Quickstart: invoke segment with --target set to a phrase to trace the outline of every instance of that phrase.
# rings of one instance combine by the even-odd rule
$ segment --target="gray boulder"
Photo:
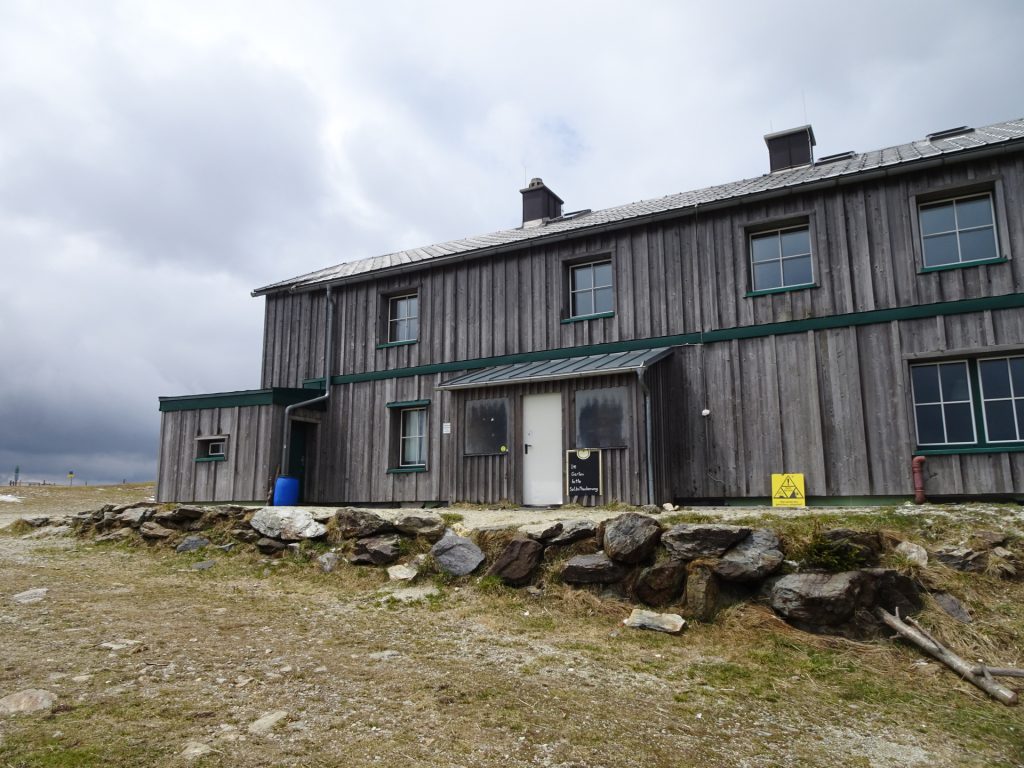
[[[681,594],[686,576],[686,564],[681,561],[670,560],[641,570],[634,581],[630,586],[629,591],[632,598],[645,604],[655,606],[665,605],[672,602]]]
[[[339,561],[338,553],[332,552],[328,552],[321,555],[317,559],[317,564],[320,570],[325,574],[330,573],[335,569]]]
[[[113,542],[122,542],[134,538],[135,534],[132,528],[128,527],[124,528],[119,528],[99,536],[94,540],[98,543]]]
[[[283,542],[269,537],[262,537],[255,542],[255,546],[261,553],[269,555],[277,554],[285,550],[287,545]]]
[[[236,528],[229,531],[232,537],[246,543],[254,543],[261,538],[258,532],[250,528]]]
[[[309,511],[301,508],[291,507],[264,507],[255,514],[250,522],[251,526],[266,537],[280,539],[286,541],[297,541],[319,537],[326,533],[326,527],[321,523],[314,521]]]
[[[166,539],[174,535],[174,531],[166,528],[153,521],[149,521],[142,524],[139,529],[140,534],[146,539],[155,540],[161,540]]]
[[[123,525],[129,526],[133,528],[139,528],[141,524],[151,519],[155,511],[151,508],[131,508],[116,515],[115,519]]]
[[[623,621],[624,625],[631,628],[659,631],[672,634],[678,634],[685,626],[685,621],[679,614],[662,614],[635,608],[628,618]]]
[[[651,517],[635,513],[627,513],[605,523],[603,543],[605,553],[613,560],[627,564],[637,564],[651,556],[662,534],[661,526]]]
[[[438,515],[431,513],[404,514],[395,520],[394,527],[401,533],[413,536],[419,536],[431,542],[437,542],[443,535],[446,527],[444,522]]]
[[[580,520],[562,521],[562,526],[561,531],[547,542],[550,545],[563,546],[574,543],[581,540],[596,537],[597,523],[591,520],[581,519]]]
[[[521,526],[518,531],[532,539],[543,542],[551,540],[558,536],[563,530],[563,522],[545,522]]]
[[[714,573],[721,578],[729,581],[748,582],[762,580],[779,569],[784,559],[778,535],[766,529],[756,529],[740,542],[729,549],[713,567]]]
[[[371,511],[354,508],[343,508],[338,511],[336,519],[340,535],[345,538],[365,538],[393,532],[397,529],[392,523]]]
[[[810,573],[792,574],[781,577],[771,587],[770,602],[773,609],[782,616],[796,625],[814,630],[838,626],[852,620],[855,611],[863,604],[862,595],[869,586],[868,580],[862,571],[848,571],[834,574],[822,573]]]
[[[157,512],[153,515],[153,519],[164,525],[172,524],[177,525],[191,522],[200,519],[204,512],[203,508],[191,506],[182,506],[167,510]]]
[[[370,537],[357,539],[353,556],[349,558],[349,562],[356,565],[389,565],[397,561],[400,555],[400,537],[396,534]]]
[[[488,570],[485,575],[498,577],[505,583],[511,586],[522,586],[529,581],[535,569],[542,559],[544,550],[543,544],[525,535],[518,535],[510,541]]]
[[[986,569],[988,562],[988,553],[984,551],[977,551],[964,547],[947,547],[934,552],[935,559],[947,566],[956,570],[967,572],[981,572]]]
[[[562,578],[564,582],[579,584],[608,584],[620,581],[630,572],[625,566],[612,560],[602,551],[591,555],[581,555],[574,557],[567,561],[562,572]]]
[[[973,622],[973,619],[966,607],[958,599],[948,592],[942,591],[931,594],[937,604],[946,613],[959,622],[967,624]]]
[[[450,530],[446,530],[445,534],[431,549],[431,554],[440,569],[454,576],[464,576],[473,572],[485,559],[484,554],[474,542],[467,538],[459,536]]]
[[[37,689],[26,689],[8,695],[0,699],[0,715],[7,715],[26,714],[46,710],[52,710],[57,700],[55,694],[45,690]]]
[[[180,542],[176,548],[176,553],[185,553],[200,550],[205,548],[210,545],[210,540],[203,536],[191,535]]]
[[[728,549],[749,535],[752,529],[743,527],[720,524],[697,523],[699,524],[681,524],[674,526],[663,534],[661,540],[671,557],[681,560],[692,560],[702,557],[719,557]]]

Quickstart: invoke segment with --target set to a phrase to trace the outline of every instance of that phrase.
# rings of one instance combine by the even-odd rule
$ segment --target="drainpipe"
[[[332,296],[331,285],[328,283],[326,290],[327,311],[326,316],[326,346],[324,360],[325,393],[317,397],[287,406],[285,410],[283,433],[283,441],[281,465],[282,469],[281,475],[288,476],[289,472],[289,453],[291,430],[290,416],[294,410],[323,402],[329,401],[331,392],[330,378],[334,365],[334,345],[333,341],[334,329],[334,307]]]
[[[915,456],[912,461],[912,472],[914,488],[914,502],[917,504],[923,504],[927,502],[924,492],[924,488],[923,465],[927,459],[923,456]]]
[[[646,464],[648,503],[654,505],[654,481],[652,447],[652,421],[650,392],[645,379],[648,368],[644,367],[638,371],[638,379],[644,400],[644,408],[646,447]]]

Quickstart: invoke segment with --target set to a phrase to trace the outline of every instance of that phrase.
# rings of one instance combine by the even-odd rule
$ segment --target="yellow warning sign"
[[[806,506],[804,475],[799,473],[786,473],[782,474],[772,474],[772,505],[784,507],[802,507]]]

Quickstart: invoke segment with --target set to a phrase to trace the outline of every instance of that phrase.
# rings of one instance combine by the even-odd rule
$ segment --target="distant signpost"
[[[69,470],[68,475],[69,485],[73,485],[74,476],[74,472]]]

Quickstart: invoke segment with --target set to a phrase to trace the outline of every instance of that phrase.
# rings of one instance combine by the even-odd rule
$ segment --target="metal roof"
[[[256,289],[254,295],[286,289],[298,289],[334,281],[353,279],[378,271],[413,266],[433,260],[487,250],[579,231],[583,234],[590,228],[611,225],[662,213],[685,210],[714,203],[846,177],[1015,142],[1024,138],[1024,117],[951,135],[943,132],[921,140],[888,148],[855,154],[848,158],[783,170],[753,178],[585,213],[568,218],[551,220],[538,227],[509,229],[340,264]]]
[[[445,390],[468,389],[531,382],[568,379],[611,374],[638,372],[669,354],[671,347],[659,348],[508,365],[486,368],[461,375],[441,384],[436,389]]]

